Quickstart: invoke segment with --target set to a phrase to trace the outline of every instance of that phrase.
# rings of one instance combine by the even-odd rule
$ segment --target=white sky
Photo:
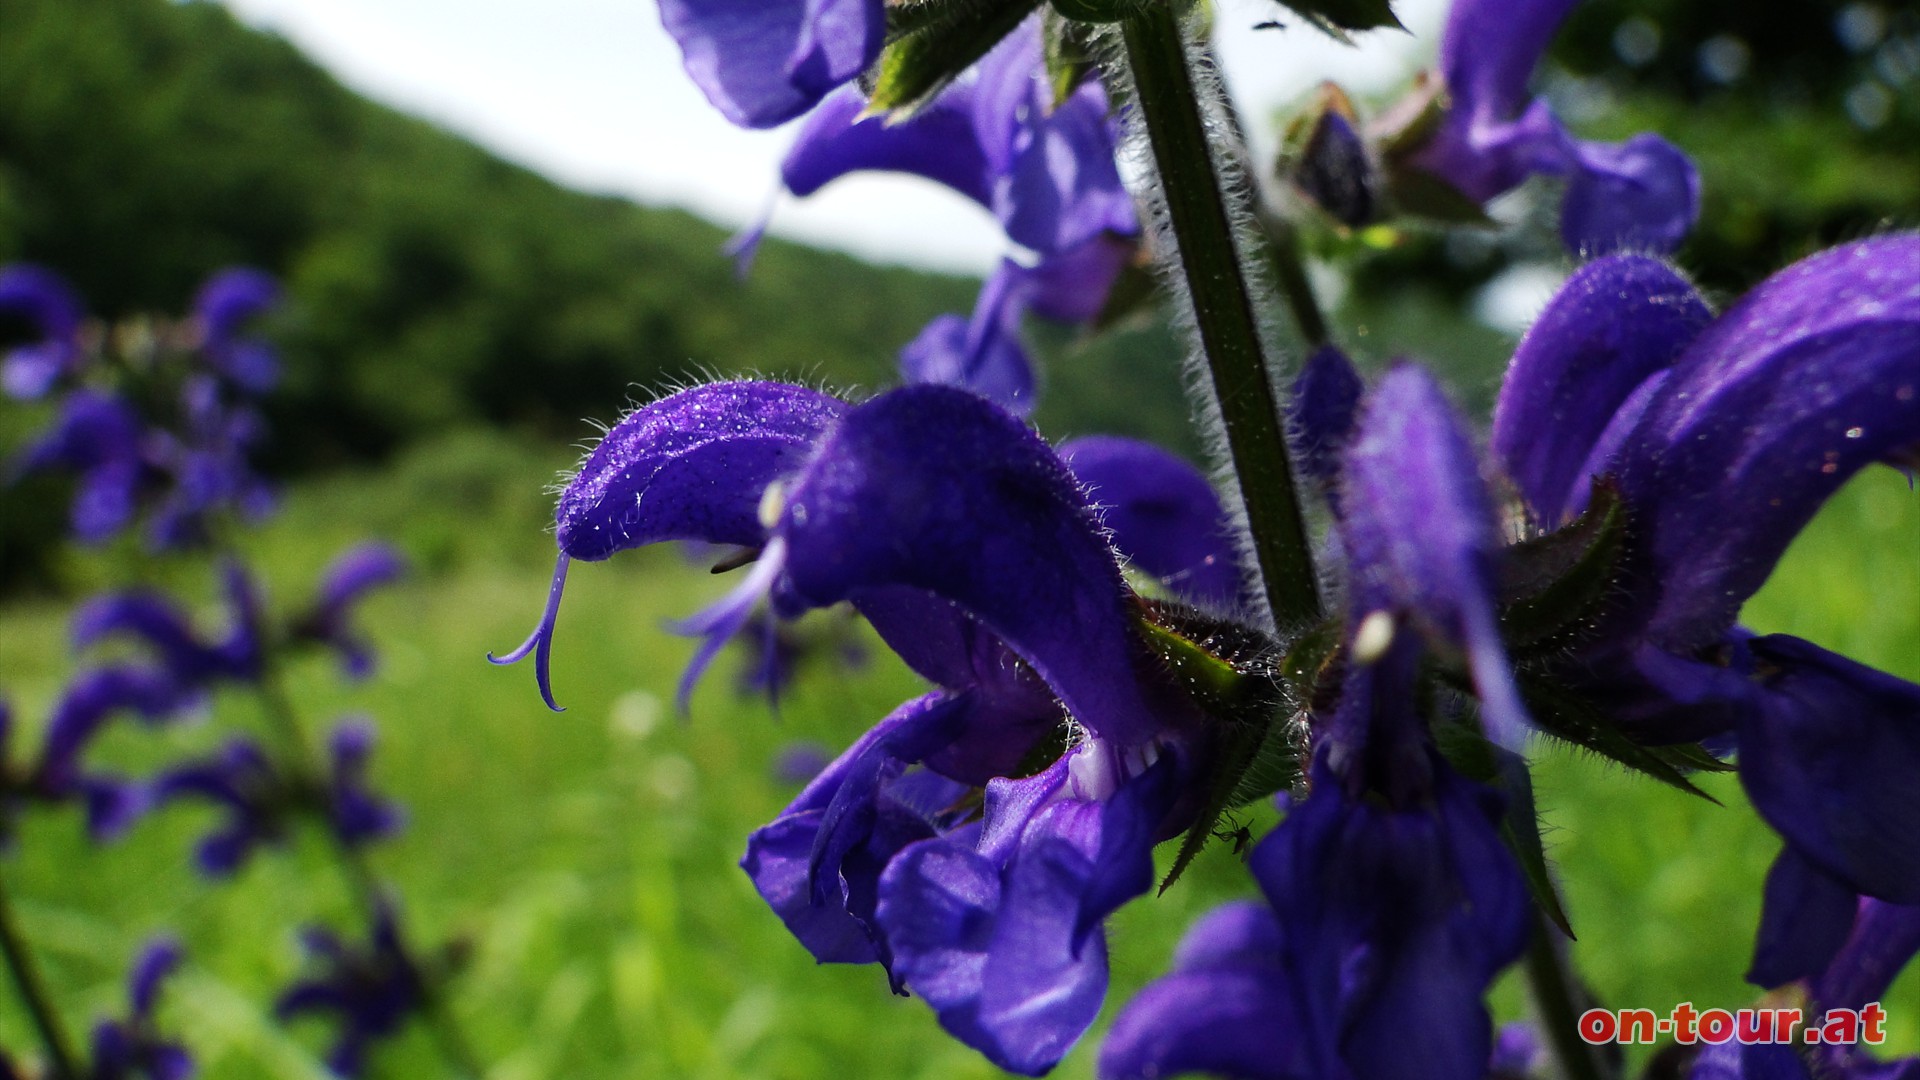
[[[247,22],[284,35],[353,88],[375,99],[436,122],[573,188],[627,196],[646,204],[680,206],[732,227],[759,216],[774,188],[777,164],[792,134],[732,128],[699,94],[681,68],[678,50],[660,27],[652,0],[220,0]],[[983,210],[929,183],[902,176],[849,176],[807,200],[784,199],[774,217],[773,233],[886,261],[984,274],[1005,247],[997,228]],[[1322,79],[1333,78],[1354,89],[1392,86],[1431,55],[1443,8],[1439,0],[1401,0],[1398,14],[1415,33],[1375,32],[1354,50],[1332,43],[1268,0],[1220,0],[1219,54],[1238,101],[1251,119],[1298,97]],[[1289,24],[1287,31],[1254,31],[1252,25],[1276,17]]]

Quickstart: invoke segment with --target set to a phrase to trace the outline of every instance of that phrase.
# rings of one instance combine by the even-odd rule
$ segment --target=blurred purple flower
[[[203,691],[223,682],[258,682],[266,664],[262,605],[253,578],[239,562],[227,561],[221,569],[230,622],[226,636],[214,642],[197,634],[185,613],[171,599],[150,591],[107,593],[87,601],[73,616],[71,635],[75,650],[85,650],[113,637],[132,637],[148,647],[164,673],[180,688]]]
[[[185,1080],[195,1072],[193,1060],[181,1045],[164,1039],[155,1031],[153,1015],[160,989],[182,960],[179,944],[164,937],[148,944],[137,957],[129,981],[130,1010],[125,1021],[101,1021],[92,1031],[92,1061],[87,1080]]]
[[[204,284],[194,303],[194,315],[199,331],[201,353],[210,368],[247,394],[260,395],[270,391],[279,378],[279,358],[271,345],[260,338],[244,336],[240,331],[246,323],[279,304],[283,293],[275,277],[253,268],[235,267],[218,272]]]
[[[338,1026],[325,1062],[334,1075],[356,1078],[365,1072],[367,1051],[374,1043],[398,1034],[412,1017],[424,1010],[429,989],[403,944],[395,910],[384,901],[377,908],[367,945],[349,944],[327,929],[312,926],[302,932],[302,941],[317,971],[292,985],[276,1001],[275,1014],[284,1022],[305,1014],[331,1014]]]
[[[79,338],[84,311],[80,298],[60,276],[40,267],[21,263],[0,269],[0,316],[14,316],[32,325],[41,337],[38,341],[13,348],[0,358],[0,388],[15,399],[30,400],[45,397],[63,378],[76,372],[83,358]]]
[[[1536,173],[1561,177],[1567,181],[1560,222],[1563,241],[1574,252],[1594,256],[1626,248],[1664,252],[1678,248],[1698,216],[1700,189],[1698,174],[1683,152],[1659,136],[1644,132],[1616,145],[1574,139],[1543,99],[1528,99],[1527,82],[1563,19],[1579,0],[1455,0],[1441,43],[1440,70],[1450,102],[1443,121],[1412,162],[1449,183],[1473,202],[1484,203]]]
[[[950,88],[918,115],[902,123],[863,115],[867,104],[854,86],[831,97],[807,120],[782,166],[782,183],[793,195],[805,197],[852,171],[881,170],[920,175],[982,205],[999,219],[1009,239],[1031,255],[1004,259],[985,283],[971,318],[941,315],[902,351],[901,366],[907,381],[961,385],[1021,414],[1033,409],[1034,376],[1019,334],[1026,313],[1070,324],[1090,323],[1099,315],[1115,278],[1134,257],[1140,227],[1131,197],[1122,183],[1116,162],[1117,126],[1100,82],[1089,78],[1056,106],[1043,55],[1038,19],[1026,23],[981,60],[975,76]],[[736,242],[750,256],[758,229]]]
[[[325,645],[336,651],[349,678],[363,679],[372,673],[376,660],[370,644],[352,627],[352,613],[370,592],[404,577],[408,564],[395,548],[382,542],[368,542],[353,547],[335,559],[322,574],[311,609],[292,623],[291,631],[293,638]]]

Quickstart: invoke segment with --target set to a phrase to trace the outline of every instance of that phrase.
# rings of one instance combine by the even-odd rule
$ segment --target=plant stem
[[[271,724],[294,765],[301,772],[300,782],[319,791],[326,780],[325,766],[307,738],[301,720],[281,684],[277,668],[270,660],[261,677],[257,691]],[[462,1031],[406,944],[407,940],[398,912],[390,912],[397,938],[402,944],[402,962],[411,967],[422,994],[422,1004],[429,1030],[457,1075],[473,1079],[485,1074]],[[377,919],[386,902],[377,879],[362,852],[330,830],[326,831],[341,869],[369,920]]]
[[[1600,1048],[1586,1043],[1578,1034],[1578,1018],[1584,1007],[1581,1000],[1585,995],[1575,982],[1564,961],[1561,932],[1536,911],[1533,915],[1533,929],[1525,962],[1527,980],[1537,1013],[1555,1060],[1566,1080],[1607,1080],[1612,1071],[1604,1066],[1599,1056]]]
[[[16,920],[4,882],[0,882],[0,949],[19,994],[30,1015],[47,1055],[49,1071],[59,1080],[79,1080],[81,1073],[72,1046],[54,1008]]]
[[[1122,31],[1138,109],[1143,120],[1177,248],[1180,265],[1247,516],[1260,573],[1276,625],[1283,628],[1313,621],[1320,609],[1317,584],[1289,458],[1277,394],[1268,369],[1249,284],[1245,276],[1208,135],[1208,122],[1196,94],[1179,23],[1169,3],[1155,2],[1125,19]]]
[[[1298,330],[1309,348],[1317,348],[1328,343],[1331,336],[1328,323],[1313,293],[1299,245],[1297,229],[1291,222],[1272,214],[1263,214],[1261,218],[1262,227],[1268,238],[1270,259],[1279,291],[1284,298]]]

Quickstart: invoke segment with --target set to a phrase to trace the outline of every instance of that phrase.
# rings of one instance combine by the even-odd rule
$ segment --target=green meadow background
[[[298,608],[328,558],[368,536],[400,544],[415,572],[362,613],[383,662],[370,682],[349,687],[320,655],[291,667],[291,692],[315,737],[338,716],[366,714],[379,726],[374,782],[407,805],[407,828],[371,854],[419,942],[456,942],[465,960],[448,1002],[493,1080],[557,1077],[985,1077],[994,1072],[870,968],[817,967],[764,907],[736,866],[746,837],[796,794],[771,766],[795,742],[839,748],[921,686],[877,646],[859,671],[811,671],[774,713],[734,692],[728,656],[678,716],[671,695],[691,646],[663,630],[728,585],[664,548],[575,568],[554,654],[561,715],[542,708],[528,668],[494,669],[482,657],[519,641],[536,618],[552,561],[550,487],[599,419],[699,372],[755,371],[855,387],[885,385],[897,350],[936,312],[967,310],[977,285],[770,241],[745,284],[718,250],[725,231],[682,212],[578,194],[345,90],[286,43],[241,27],[216,4],[166,0],[0,1],[0,261],[37,260],[70,275],[103,317],[178,310],[203,275],[232,261],[268,267],[287,282],[290,302],[268,327],[288,358],[269,467],[287,488],[284,512],[245,541],[278,609]],[[1705,218],[1679,260],[1719,300],[1814,247],[1916,222],[1920,86],[1901,58],[1920,55],[1920,23],[1892,8],[1883,45],[1861,50],[1834,42],[1838,0],[1589,0],[1571,20],[1543,82],[1595,137],[1658,128],[1699,156]],[[278,1026],[269,1002],[302,967],[295,926],[354,917],[349,893],[318,837],[303,834],[223,884],[195,876],[190,851],[214,812],[184,805],[150,818],[110,849],[89,846],[76,812],[32,813],[0,866],[66,1020],[76,1031],[123,1007],[125,965],[149,934],[178,934],[190,957],[161,1011],[214,1080],[319,1077],[320,1025]],[[1601,999],[1616,1007],[1739,1006],[1765,870],[1779,847],[1726,775],[1700,781],[1720,806],[1542,745],[1536,789],[1578,939],[1574,956]],[[1502,235],[1308,228],[1310,249],[1353,270],[1333,322],[1367,368],[1416,354],[1445,372],[1468,411],[1483,416],[1513,340],[1465,316],[1484,285],[1515,265],[1564,266],[1537,190],[1536,220]],[[1817,518],[1743,617],[1755,630],[1793,632],[1913,680],[1920,676],[1920,499],[1904,476],[1879,468],[1857,479]],[[79,663],[66,646],[70,606],[92,589],[147,583],[189,597],[208,630],[221,625],[214,568],[203,560],[148,561],[129,545],[82,551],[61,541],[67,486],[33,479],[0,489],[0,693],[14,704],[21,755]],[[1172,335],[1148,317],[1087,340],[1034,328],[1048,386],[1037,424],[1051,438],[1111,430],[1193,451]],[[1114,979],[1102,1023],[1158,970],[1196,915],[1251,888],[1239,858],[1216,846],[1166,895],[1137,901],[1112,920]],[[161,731],[116,723],[93,753],[98,763],[140,774],[262,724],[248,697],[221,695],[208,719]],[[415,1029],[374,1054],[375,1077],[443,1075],[432,1040]],[[1751,76],[1727,86],[1701,80],[1696,50],[1726,34],[1749,47]],[[1894,1052],[1920,1052],[1920,976],[1908,975],[1889,999]],[[1636,18],[1660,28],[1664,51],[1639,67],[1621,60],[1615,34]],[[48,419],[45,408],[0,404],[0,455]],[[0,1049],[31,1052],[32,1035],[9,989],[0,991]],[[1892,101],[1878,125],[1853,120],[1846,102],[1869,82]],[[1510,978],[1493,995],[1502,1019],[1524,1015],[1524,995]],[[1098,1027],[1058,1074],[1091,1077]],[[0,348],[25,329],[0,322]]]

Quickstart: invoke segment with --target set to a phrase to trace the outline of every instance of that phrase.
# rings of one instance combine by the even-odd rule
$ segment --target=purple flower
[[[1516,862],[1500,838],[1501,800],[1495,793],[1460,776],[1439,754],[1415,688],[1422,654],[1432,646],[1467,654],[1488,728],[1517,740],[1525,720],[1493,625],[1492,558],[1498,546],[1487,496],[1462,425],[1423,371],[1405,366],[1391,372],[1369,400],[1346,456],[1341,534],[1349,560],[1346,671],[1331,715],[1315,715],[1311,792],[1255,850],[1249,862],[1268,904],[1222,908],[1190,932],[1171,975],[1153,984],[1121,1014],[1101,1054],[1101,1076],[1121,1079],[1203,1071],[1264,1080],[1348,1076],[1484,1077],[1489,1066],[1493,1032],[1482,999],[1494,976],[1521,954],[1530,925],[1528,896]]]
[[[92,1061],[88,1080],[184,1080],[194,1074],[194,1063],[182,1045],[162,1039],[154,1028],[153,1014],[161,986],[181,962],[181,950],[176,942],[162,938],[148,944],[137,957],[129,981],[130,1010],[125,1021],[101,1021],[92,1031]]]
[[[1904,778],[1920,765],[1920,689],[1786,636],[1754,637],[1735,625],[1736,615],[1820,504],[1857,471],[1877,461],[1904,461],[1920,434],[1920,236],[1890,235],[1831,249],[1779,272],[1715,319],[1683,280],[1651,260],[1622,256],[1596,261],[1571,278],[1517,352],[1496,412],[1493,443],[1536,522],[1551,528],[1583,506],[1590,477],[1612,476],[1628,513],[1619,587],[1589,634],[1558,671],[1644,742],[1656,743],[1734,736],[1743,781],[1758,811],[1782,834],[1795,858],[1848,891],[1898,903],[1920,903],[1920,810]],[[1769,898],[1811,897],[1808,875],[1795,872],[1769,888]],[[1763,980],[1804,965],[1802,958],[1755,965]]]
[[[737,126],[770,128],[804,113],[834,89],[851,81],[877,59],[885,29],[885,13],[881,0],[659,0],[662,23],[681,48],[687,72],[709,101]]]
[[[39,760],[15,790],[50,802],[79,796],[86,802],[90,835],[99,842],[117,837],[135,822],[150,804],[150,790],[143,784],[84,769],[80,759],[108,720],[128,710],[150,723],[167,719],[192,704],[196,695],[164,672],[123,664],[82,671],[69,685],[49,720]]]
[[[194,305],[194,316],[199,332],[201,353],[210,368],[248,394],[258,395],[269,391],[278,380],[280,363],[273,347],[262,339],[242,335],[239,330],[252,319],[280,304],[281,288],[272,276],[256,269],[236,267],[218,272],[203,285]]]
[[[949,188],[995,213],[1010,240],[1032,254],[1004,260],[985,283],[970,319],[948,314],[935,319],[900,355],[906,381],[961,385],[1023,414],[1033,407],[1034,377],[1019,332],[1026,313],[1071,324],[1095,320],[1117,275],[1133,258],[1140,229],[1132,200],[1121,181],[1116,163],[1116,126],[1098,80],[1087,80],[1056,106],[1044,63],[1038,20],[1031,20],[983,58],[975,77],[949,89],[921,113],[902,123],[864,116],[865,101],[852,86],[836,94],[808,119],[782,166],[783,185],[802,198],[852,171],[879,170],[917,174]],[[757,235],[751,232],[739,245],[750,254]]]
[[[1107,976],[1099,925],[1107,914],[1151,885],[1153,843],[1179,832],[1197,808],[1183,800],[1212,750],[1201,709],[1145,649],[1141,606],[1124,585],[1114,549],[1186,586],[1193,577],[1237,588],[1219,505],[1196,472],[1135,445],[1088,445],[1089,462],[1130,461],[1133,471],[1093,481],[1094,498],[1113,507],[1104,530],[1077,476],[1020,421],[981,398],[943,386],[908,386],[854,407],[800,387],[738,382],[691,389],[645,407],[616,426],[562,495],[557,514],[562,563],[672,538],[739,544],[760,554],[736,593],[693,622],[710,637],[693,670],[764,601],[781,615],[849,600],[906,662],[938,688],[898,709],[812,781],[776,821],[753,835],[743,867],[799,940],[824,962],[882,962],[896,983],[928,999],[950,1031],[1007,1069],[1044,1072],[1092,1021]],[[559,576],[542,624],[512,658],[546,651],[559,598]],[[1069,746],[1053,740],[1068,713],[1084,734]],[[983,788],[984,817],[971,822],[971,790]],[[1053,763],[1032,775],[1032,759]]]
[[[145,590],[103,594],[87,602],[73,616],[72,638],[75,649],[84,650],[112,637],[129,636],[147,645],[164,673],[182,688],[205,690],[220,682],[257,682],[264,668],[263,613],[256,586],[245,568],[230,560],[222,570],[231,624],[224,638],[211,642],[196,633],[184,612],[168,598]]]
[[[154,780],[152,787],[155,805],[193,796],[222,807],[226,819],[202,839],[195,853],[200,870],[212,877],[226,877],[238,871],[261,845],[284,843],[295,817],[307,812],[321,816],[343,845],[358,846],[391,834],[401,823],[397,808],[371,791],[364,777],[375,736],[370,723],[362,720],[341,723],[330,738],[329,776],[318,779],[320,790],[276,764],[256,742],[244,737],[232,738],[218,754],[171,767]]]
[[[337,1076],[354,1077],[364,1073],[367,1051],[374,1043],[398,1034],[412,1017],[424,1009],[430,989],[405,947],[392,905],[382,902],[376,910],[369,942],[364,946],[347,943],[325,928],[311,927],[302,932],[302,941],[317,971],[289,987],[276,1002],[275,1013],[283,1022],[304,1014],[331,1014],[338,1023],[335,1038],[326,1060],[328,1068]]]
[[[351,624],[353,611],[369,592],[396,581],[406,573],[406,561],[393,547],[376,541],[357,545],[336,558],[323,572],[312,607],[291,626],[292,637],[325,645],[337,651],[347,677],[361,680],[372,673],[376,659],[371,647]]]
[[[1442,40],[1440,68],[1449,102],[1442,124],[1411,160],[1414,165],[1446,181],[1469,199],[1479,204],[1515,187],[1531,174],[1564,177],[1566,188],[1561,214],[1561,234],[1569,250],[1597,255],[1626,248],[1667,252],[1679,246],[1697,218],[1700,189],[1698,175],[1683,152],[1658,136],[1645,132],[1617,145],[1575,140],[1542,99],[1528,99],[1526,84],[1562,20],[1579,0],[1455,0]]]
[[[83,359],[79,338],[84,312],[81,301],[68,284],[56,274],[36,266],[21,264],[0,269],[0,316],[13,315],[32,325],[40,335],[40,341],[10,349],[0,360],[0,386],[12,398],[30,400],[42,398],[63,378],[74,373]]]
[[[123,400],[95,390],[81,389],[69,394],[61,403],[53,426],[21,450],[8,467],[14,477],[51,468],[77,473],[79,484],[69,513],[75,537],[86,543],[101,543],[124,528],[135,518],[141,493],[159,482],[159,468],[149,457],[147,428],[136,413]]]

